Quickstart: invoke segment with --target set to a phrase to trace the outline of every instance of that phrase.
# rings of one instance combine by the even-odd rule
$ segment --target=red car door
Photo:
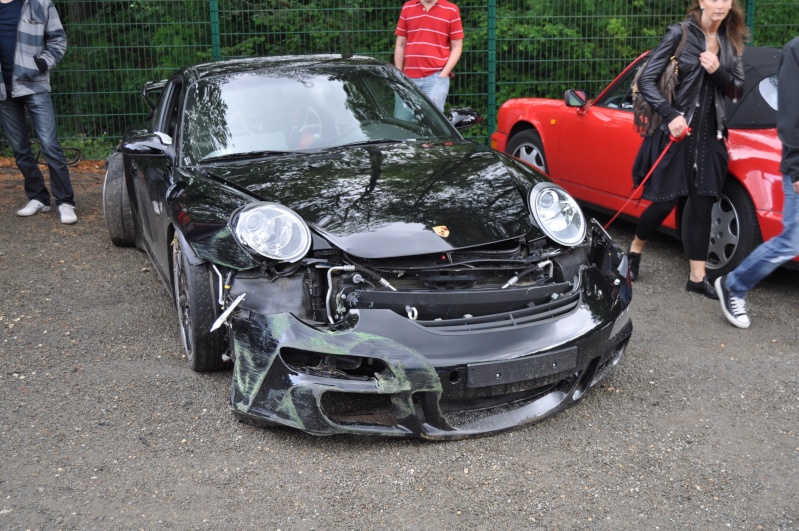
[[[634,189],[631,176],[633,163],[642,139],[633,126],[631,82],[637,69],[636,65],[627,69],[594,100],[582,107],[571,108],[561,117],[560,136],[563,145],[570,145],[572,155],[559,160],[558,177],[572,183],[572,193],[580,200],[613,209],[621,208]],[[629,212],[640,212],[645,207],[632,201],[625,210]]]
[[[641,142],[641,137],[633,130],[632,111],[589,104],[564,115],[561,119],[561,138],[565,145],[572,145],[572,155],[561,159],[559,177],[572,183],[575,187],[573,193],[581,199],[596,204],[611,205],[618,201],[620,206],[629,196],[633,188],[631,173],[632,165]]]

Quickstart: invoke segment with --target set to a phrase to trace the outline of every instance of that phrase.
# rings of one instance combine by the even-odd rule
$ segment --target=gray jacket
[[[12,80],[12,98],[43,92],[51,92],[49,72],[62,60],[67,46],[67,38],[56,9],[50,0],[24,0],[17,35],[14,70]],[[47,71],[41,74],[35,62],[36,58],[42,58],[47,65]],[[8,96],[4,82],[0,82],[0,101],[5,100]]]

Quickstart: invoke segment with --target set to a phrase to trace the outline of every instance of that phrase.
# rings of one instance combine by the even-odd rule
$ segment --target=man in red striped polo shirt
[[[395,34],[397,36],[394,55],[394,65],[402,71],[443,111],[445,101],[449,91],[450,79],[453,70],[461,56],[464,33],[459,10],[456,5],[446,0],[410,0],[403,5]]]

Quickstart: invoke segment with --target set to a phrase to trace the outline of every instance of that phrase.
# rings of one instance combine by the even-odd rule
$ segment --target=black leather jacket
[[[663,118],[661,129],[668,133],[668,124],[681,113],[689,124],[696,109],[705,72],[699,61],[699,55],[706,50],[706,42],[704,34],[693,17],[688,17],[686,27],[688,33],[684,48],[679,58],[679,74],[675,100],[672,104],[667,103],[657,87],[662,73],[676,50],[682,35],[682,28],[679,22],[668,27],[665,36],[650,54],[648,62],[639,80],[639,89],[644,98]],[[719,28],[718,37],[720,47],[719,58],[720,66],[711,76],[715,85],[715,100],[717,120],[717,130],[720,135],[726,133],[726,119],[724,111],[724,95],[735,101],[743,95],[744,87],[744,74],[741,57],[737,54],[726,36],[725,27]]]

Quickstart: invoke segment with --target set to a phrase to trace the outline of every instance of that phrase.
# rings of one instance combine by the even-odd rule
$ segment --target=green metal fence
[[[284,0],[130,0],[89,1],[55,1],[69,38],[68,54],[52,75],[59,133],[65,146],[81,147],[92,158],[104,157],[129,125],[143,121],[149,111],[139,93],[145,81],[167,77],[176,67],[200,61],[254,55],[317,53],[354,53],[371,55],[388,62],[393,58],[394,31],[402,0],[391,3],[368,0],[313,0],[295,3]],[[508,98],[522,95],[557,97],[567,88],[582,88],[592,94],[610,80],[625,64],[658,41],[667,25],[684,17],[689,0],[454,0],[460,7],[466,34],[463,57],[458,65],[447,104],[474,107],[484,113],[486,126],[478,135],[484,141],[493,129],[497,107]],[[743,2],[753,44],[779,47],[799,33],[799,2],[795,0],[749,0]]]

